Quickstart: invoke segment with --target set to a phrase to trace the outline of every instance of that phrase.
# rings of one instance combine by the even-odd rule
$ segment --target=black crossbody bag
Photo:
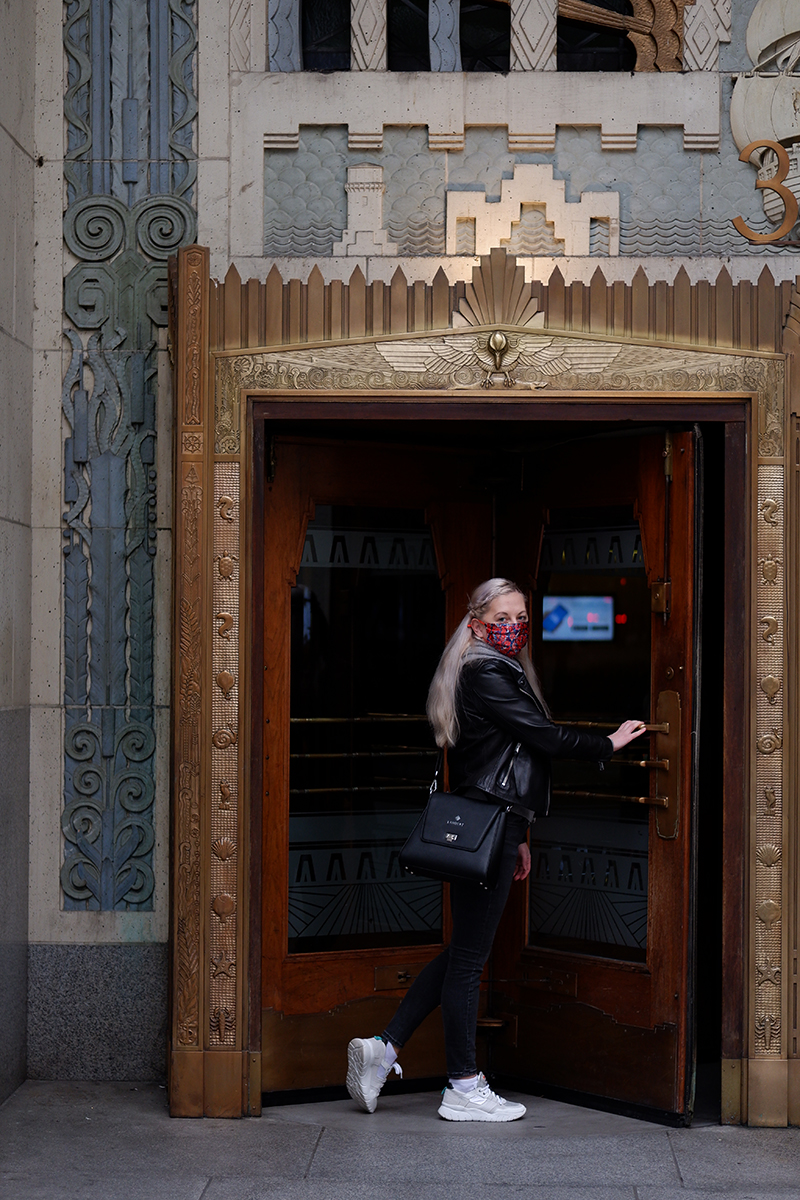
[[[512,807],[487,796],[485,800],[438,790],[439,778],[444,753],[440,753],[427,804],[399,855],[400,866],[411,874],[448,882],[472,883],[488,889],[493,887],[497,879],[505,836],[507,816]],[[500,783],[506,786],[519,747],[517,743]]]

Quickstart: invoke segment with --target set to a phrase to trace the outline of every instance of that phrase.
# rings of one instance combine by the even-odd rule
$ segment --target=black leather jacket
[[[611,758],[613,748],[609,738],[590,732],[553,724],[542,709],[521,667],[517,661],[498,655],[476,657],[467,662],[462,670],[457,697],[457,709],[460,733],[456,746],[448,750],[449,788],[455,792],[466,787],[474,787],[538,815],[547,815],[550,803],[550,758],[559,757],[602,761]],[[519,747],[510,770],[508,766],[518,742]]]

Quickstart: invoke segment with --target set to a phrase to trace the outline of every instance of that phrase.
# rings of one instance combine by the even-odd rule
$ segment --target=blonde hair
[[[438,747],[455,746],[459,735],[459,726],[457,714],[457,694],[462,670],[467,662],[476,657],[503,657],[499,652],[475,636],[470,626],[472,619],[480,620],[493,601],[504,595],[517,593],[524,595],[522,589],[511,580],[494,578],[480,584],[469,598],[467,612],[447,644],[440,660],[429,690],[427,705],[427,713]],[[527,645],[519,654],[517,659],[538,698],[549,716]]]

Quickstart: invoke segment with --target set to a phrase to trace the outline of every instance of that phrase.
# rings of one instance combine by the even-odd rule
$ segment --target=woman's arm
[[[534,700],[517,682],[517,672],[515,666],[493,661],[481,663],[473,678],[472,696],[476,705],[488,719],[506,729],[511,738],[549,757],[564,757],[594,760],[607,760],[617,747],[611,737],[555,724],[549,720]],[[639,725],[639,722],[627,722],[626,725]]]

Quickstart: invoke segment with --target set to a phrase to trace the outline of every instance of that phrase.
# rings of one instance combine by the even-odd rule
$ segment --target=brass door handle
[[[633,766],[640,768],[669,770],[670,764],[668,759],[652,759],[636,760],[612,757],[611,764]]]
[[[603,729],[616,730],[622,722],[563,720],[557,717],[552,718],[554,724],[561,725],[572,728]],[[644,723],[644,731],[658,733],[670,733],[669,722]]]
[[[553,789],[552,796],[559,797],[589,799],[639,804],[662,808],[666,808],[668,804],[668,797],[664,795],[636,795],[620,794],[582,790],[575,790]]]
[[[670,840],[677,838],[679,829],[680,807],[681,739],[681,705],[680,694],[675,691],[663,691],[657,696],[656,719],[664,725],[665,729],[656,733],[655,756],[666,763],[665,767],[656,769],[655,782],[655,791],[666,799],[667,803],[659,808],[656,817],[657,834],[660,838]]]

